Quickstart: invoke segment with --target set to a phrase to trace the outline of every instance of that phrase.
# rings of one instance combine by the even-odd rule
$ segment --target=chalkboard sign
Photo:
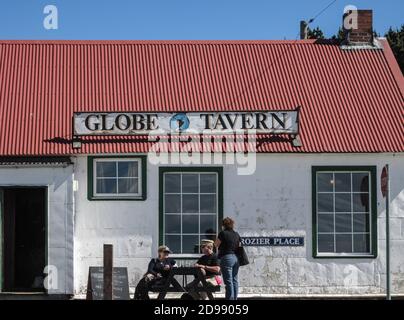
[[[113,300],[129,300],[129,290],[128,275],[127,268],[123,267],[114,267],[113,270],[112,280],[113,292]],[[87,289],[87,300],[103,300],[103,267],[89,267],[89,273]]]

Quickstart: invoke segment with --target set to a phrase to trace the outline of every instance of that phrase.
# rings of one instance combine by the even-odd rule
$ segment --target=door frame
[[[17,185],[5,184],[0,186],[0,293],[3,293],[4,283],[3,265],[4,237],[4,201],[4,189],[20,189],[26,188],[37,189],[37,188],[45,190],[44,197],[45,204],[44,208],[45,220],[44,222],[45,226],[45,266],[49,265],[48,264],[48,246],[49,230],[48,225],[49,201],[49,185],[37,184],[31,184]],[[47,289],[44,287],[44,293],[47,293]]]

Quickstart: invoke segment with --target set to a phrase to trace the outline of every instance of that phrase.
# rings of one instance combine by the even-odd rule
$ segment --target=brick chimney
[[[343,29],[345,35],[344,44],[349,45],[373,45],[373,14],[372,10],[349,10],[343,14]]]

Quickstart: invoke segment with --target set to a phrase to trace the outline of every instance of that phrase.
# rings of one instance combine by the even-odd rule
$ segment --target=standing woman
[[[218,257],[220,260],[220,265],[225,286],[226,293],[225,296],[227,300],[236,300],[238,295],[238,276],[239,264],[238,259],[236,255],[236,250],[240,245],[240,237],[238,233],[234,231],[234,222],[231,218],[227,217],[222,220],[222,231],[220,231],[216,240],[215,244],[218,249]]]

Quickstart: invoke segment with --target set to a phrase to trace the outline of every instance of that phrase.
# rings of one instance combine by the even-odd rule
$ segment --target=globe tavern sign
[[[75,136],[88,135],[126,135],[147,134],[153,131],[195,133],[230,133],[253,130],[258,133],[279,134],[298,134],[299,124],[299,108],[292,110],[248,112],[209,112],[199,113],[195,112],[185,113],[143,113],[121,112],[80,112],[74,113],[73,120],[73,131]]]

